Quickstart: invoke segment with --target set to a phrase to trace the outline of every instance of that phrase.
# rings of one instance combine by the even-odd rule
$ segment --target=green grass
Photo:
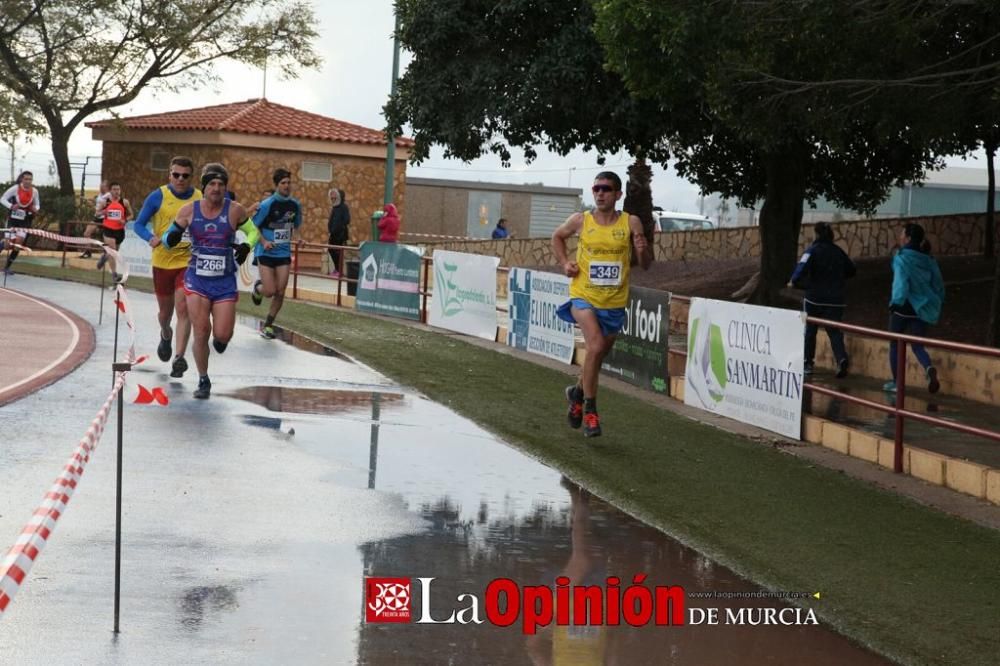
[[[914,664],[995,664],[1000,653],[1000,533],[928,508],[756,442],[684,419],[633,397],[605,389],[600,396],[605,436],[590,441],[565,426],[563,388],[568,383],[566,374],[473,345],[460,339],[353,313],[287,301],[279,323],[344,352],[470,418],[606,498],[755,581],[774,589],[822,592],[822,600],[809,602],[823,622],[895,659]],[[18,266],[31,274],[90,282],[97,273],[41,267]],[[150,280],[130,279],[131,288],[150,289]],[[259,313],[248,302],[240,304],[241,313]]]

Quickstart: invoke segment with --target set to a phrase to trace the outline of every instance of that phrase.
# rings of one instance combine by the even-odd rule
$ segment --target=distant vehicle
[[[715,223],[707,217],[702,215],[681,213],[662,211],[653,211],[655,226],[655,231],[664,232],[698,230],[709,230],[717,228]]]

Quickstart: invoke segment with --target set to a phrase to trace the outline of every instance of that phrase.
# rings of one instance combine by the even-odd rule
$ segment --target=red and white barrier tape
[[[126,281],[129,274],[127,262],[121,260],[118,252],[108,247],[101,242],[93,239],[65,236],[40,229],[28,228],[11,228],[32,235],[60,242],[65,244],[72,245],[95,247],[107,253],[115,262],[116,267],[122,272],[120,273],[122,282]]]
[[[0,619],[12,601],[53,532],[57,522],[65,510],[104,431],[111,407],[119,392],[123,390],[128,372],[118,372],[111,391],[63,469],[26,525],[17,540],[0,563]],[[124,285],[118,284],[116,290],[116,306],[125,316],[128,332],[128,346],[126,352],[126,361],[134,365],[144,361],[147,356],[135,357],[135,328]]]
[[[437,234],[431,234],[407,232],[400,232],[399,236],[415,237],[432,238],[454,240],[489,240],[487,239],[479,238]]]
[[[114,387],[59,475],[9,551],[0,564],[0,618],[12,601],[53,532],[58,520],[64,512],[99,441],[103,433],[111,406],[118,393],[124,386],[126,372],[118,373]]]

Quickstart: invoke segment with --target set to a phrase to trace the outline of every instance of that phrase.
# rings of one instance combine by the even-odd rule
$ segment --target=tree
[[[9,94],[0,89],[0,141],[9,148],[10,156],[11,180],[15,179],[15,166],[17,142],[27,137],[40,135],[44,133],[44,127],[32,113],[30,109],[19,103]]]
[[[610,69],[622,75],[630,92],[638,99],[659,100],[661,110],[671,121],[670,141],[678,172],[696,181],[704,191],[717,191],[748,206],[763,198],[760,217],[761,249],[760,277],[752,297],[758,303],[779,304],[779,291],[794,267],[804,203],[824,196],[850,209],[871,210],[886,197],[890,185],[919,178],[925,168],[937,165],[929,138],[912,124],[894,121],[890,110],[895,100],[874,107],[869,100],[845,106],[835,91],[819,90],[808,96],[779,96],[761,86],[756,72],[773,72],[787,80],[814,80],[884,68],[894,60],[884,54],[884,41],[863,42],[843,27],[852,24],[853,3],[742,2],[738,0],[636,2],[632,0],[594,0],[597,39],[605,46]]]
[[[312,6],[306,1],[224,0],[213,3],[170,2],[153,4],[145,0],[36,0],[32,2],[4,2],[0,18],[0,83],[40,116],[48,128],[62,193],[73,193],[67,144],[73,132],[87,116],[128,104],[150,85],[170,90],[210,85],[215,78],[213,66],[222,57],[260,66],[269,57],[285,64],[286,75],[295,76],[297,67],[315,67],[321,61],[311,45],[317,36]]]
[[[562,155],[578,147],[604,155],[625,150],[637,158],[665,164],[670,153],[664,139],[664,117],[655,101],[630,99],[620,77],[604,69],[604,52],[592,35],[593,13],[587,0],[397,0],[400,42],[413,56],[385,110],[390,131],[401,132],[403,124],[410,124],[415,142],[412,161],[420,163],[436,143],[444,146],[446,156],[469,161],[487,153],[497,154],[506,166],[511,160],[511,147],[521,148],[530,162],[540,146]],[[650,174],[640,169],[647,193],[630,195],[628,203],[652,233],[651,196],[648,192]]]

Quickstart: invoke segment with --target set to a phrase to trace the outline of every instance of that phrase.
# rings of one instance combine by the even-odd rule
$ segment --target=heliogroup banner
[[[796,439],[800,439],[803,377],[803,359],[804,313],[789,310],[694,298],[691,302],[688,320],[688,353],[685,377],[685,404],[698,407]]]
[[[512,347],[532,352],[570,364],[574,353],[574,325],[557,318],[556,309],[569,299],[569,278],[563,275],[520,268],[510,268],[508,289],[509,316],[507,344]]]
[[[420,321],[419,285],[422,251],[419,247],[398,244],[367,241],[360,245],[360,273],[355,303],[358,310],[379,314],[411,319]]]
[[[435,249],[433,256],[433,301],[429,308],[428,320],[431,325],[490,340],[495,340],[497,324],[496,297],[497,288],[496,275],[500,259],[494,256],[475,255]]]
[[[629,301],[626,311],[626,325],[617,337],[614,345],[602,364],[602,371],[635,385],[665,394],[668,386],[667,367],[667,358],[670,300],[670,293],[647,288],[632,286],[629,292]]]

